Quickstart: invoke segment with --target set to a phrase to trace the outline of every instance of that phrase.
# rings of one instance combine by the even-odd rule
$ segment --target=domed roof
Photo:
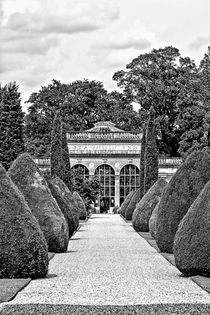
[[[96,123],[95,123],[93,128],[89,129],[86,131],[84,132],[97,132],[101,133],[112,132],[124,132],[124,131],[116,127],[115,128],[115,124],[109,121],[101,121]]]

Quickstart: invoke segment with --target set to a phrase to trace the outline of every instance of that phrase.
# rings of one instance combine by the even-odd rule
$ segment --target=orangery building
[[[120,206],[130,191],[135,190],[139,188],[139,171],[141,144],[142,133],[132,133],[116,128],[114,124],[106,121],[95,123],[94,127],[83,132],[73,132],[67,134],[67,140],[68,144],[70,161],[72,169],[78,168],[82,169],[86,177],[97,175],[101,185],[101,190],[97,201],[94,205],[98,212],[112,212],[114,206]],[[177,158],[159,159],[159,176],[170,180],[171,176],[175,173],[178,167],[181,163],[181,159]],[[49,159],[36,159],[37,164],[42,168],[49,168],[50,163]]]

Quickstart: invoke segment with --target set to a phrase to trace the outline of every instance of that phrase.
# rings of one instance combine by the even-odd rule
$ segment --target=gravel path
[[[199,287],[190,279],[181,276],[179,271],[166,260],[138,234],[134,231],[132,227],[123,221],[119,215],[97,215],[92,216],[81,228],[70,241],[69,245],[68,252],[63,254],[56,254],[54,258],[50,261],[50,267],[48,279],[33,280],[27,287],[18,294],[16,298],[6,305],[19,304],[60,304],[83,305],[134,305],[139,304],[143,305],[152,304],[210,304],[210,295]]]

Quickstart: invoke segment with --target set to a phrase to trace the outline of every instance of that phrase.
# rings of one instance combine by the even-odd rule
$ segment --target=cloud
[[[209,44],[210,42],[210,35],[208,36],[198,36],[194,41],[189,44],[191,45],[189,45],[191,49],[198,50],[204,46]]]
[[[148,39],[140,38],[133,38],[129,36],[130,37],[124,38],[118,38],[117,40],[108,42],[105,44],[100,45],[96,45],[94,46],[98,49],[106,49],[121,50],[128,49],[132,48],[140,50],[146,49],[151,47],[151,43]]]
[[[4,37],[7,33],[6,29],[4,33],[2,36],[0,34],[0,39],[1,43],[3,43],[0,47],[0,52],[1,54],[6,53],[11,55],[12,54],[17,54],[19,53],[33,55],[42,54],[40,55],[46,54],[51,48],[56,47],[58,46],[60,42],[59,38],[48,36],[37,38],[39,37],[29,36],[29,34],[24,34],[20,35],[19,33],[14,32],[10,33],[9,31],[9,37]]]
[[[72,34],[84,32],[85,33],[91,32],[103,27],[108,22],[118,19],[120,14],[119,8],[115,6],[109,1],[104,1],[102,0],[98,1],[92,0],[88,6],[87,1],[78,1],[80,2],[73,1],[63,2],[67,5],[65,12],[59,1],[52,0],[49,7],[46,8],[44,3],[40,1],[40,10],[35,12],[14,12],[8,19],[7,24],[7,28],[21,32],[29,32],[39,34],[39,33],[50,34]],[[53,7],[57,9],[49,9]]]

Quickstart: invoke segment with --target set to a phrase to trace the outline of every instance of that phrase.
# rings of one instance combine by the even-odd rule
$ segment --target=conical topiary
[[[158,212],[159,202],[161,201],[159,201],[152,212],[152,214],[149,220],[149,231],[152,237],[155,239],[156,229],[156,223]]]
[[[178,228],[179,223],[201,191],[210,178],[210,156],[206,152],[196,151],[189,156],[186,160],[179,168],[170,181],[161,198],[156,225],[156,241],[160,250],[164,252],[172,253],[173,249],[174,238]]]
[[[127,207],[125,212],[125,216],[126,220],[132,220],[132,216],[135,209],[136,205],[140,200],[140,195],[141,193],[140,189],[137,189],[133,195]]]
[[[0,278],[38,278],[45,277],[48,271],[48,260],[47,243],[36,219],[31,212],[23,196],[6,173],[5,169],[0,164]]]
[[[136,207],[133,214],[132,220],[132,224],[135,230],[137,231],[148,232],[149,230],[149,220],[152,213],[159,200],[163,190],[167,183],[164,178],[159,178],[147,192],[136,206]]]
[[[54,177],[52,180],[52,182],[60,194],[70,210],[75,224],[75,231],[79,226],[79,210],[73,196],[73,194],[68,188],[62,180],[58,177]]]
[[[129,191],[131,192],[127,195],[120,208],[120,213],[124,218],[125,216],[126,209],[129,203],[135,192],[136,191]]]
[[[53,197],[54,197],[58,204],[68,224],[69,232],[69,237],[71,238],[73,234],[77,227],[76,228],[76,223],[75,221],[72,213],[71,210],[65,201],[61,193],[58,184],[57,186],[57,182],[56,178],[54,178],[47,181],[47,182]]]
[[[52,196],[49,188],[39,169],[33,160],[29,155],[25,153],[18,157],[13,163],[8,172],[9,175],[13,181],[17,186],[24,196],[33,214],[37,219],[46,239],[48,246],[48,250],[54,252],[64,252],[67,250],[69,238],[68,232],[68,228],[67,223],[56,201]]]
[[[80,212],[79,217],[80,220],[86,220],[87,216],[86,206],[85,205],[83,200],[79,194],[79,193],[75,191],[73,194],[73,196],[78,207]]]
[[[200,194],[193,203],[188,211],[180,223],[174,239],[174,246],[173,248],[175,260],[176,265],[181,272],[187,276],[199,275],[206,276],[210,277],[210,180],[204,187]]]

